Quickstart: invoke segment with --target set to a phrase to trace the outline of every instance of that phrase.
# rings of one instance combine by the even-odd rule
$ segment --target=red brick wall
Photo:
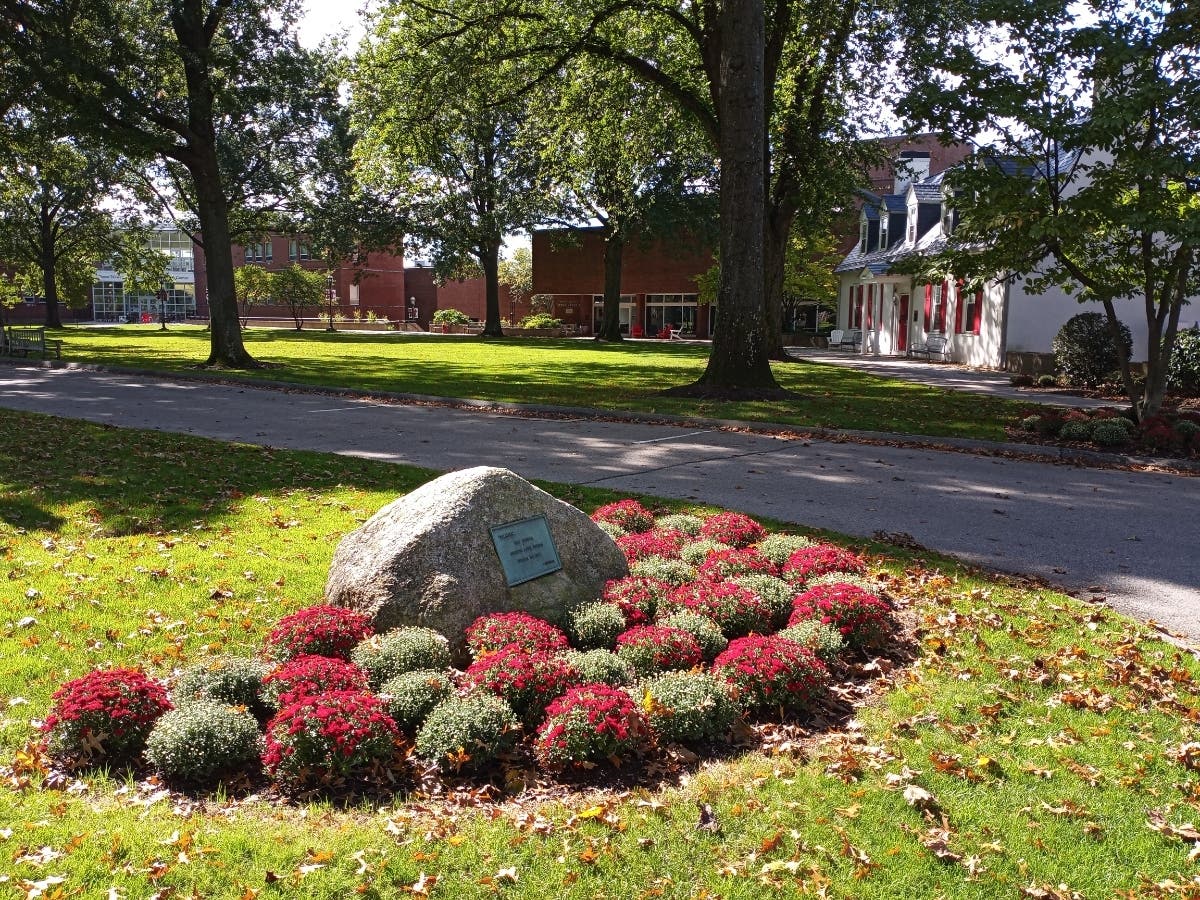
[[[480,277],[461,281],[451,280],[436,286],[436,309],[454,308],[475,320],[486,321],[486,288],[484,279]],[[512,304],[510,292],[506,285],[499,285],[499,304],[501,317],[506,319],[510,316]],[[523,314],[518,310],[518,320]],[[523,306],[528,307],[527,301]]]
[[[437,289],[433,279],[433,269],[428,267],[413,267],[406,270],[406,290],[410,298],[415,298],[418,311],[417,318],[422,327],[427,328],[433,313],[437,308]]]
[[[532,241],[533,265],[533,293],[541,294],[590,296],[603,293],[603,237],[599,230],[588,229],[578,232],[579,242],[569,244],[561,242],[566,232],[559,230],[534,231]],[[655,293],[697,293],[695,278],[712,267],[714,259],[711,249],[686,237],[643,243],[635,239],[624,248],[621,290],[624,294]]]

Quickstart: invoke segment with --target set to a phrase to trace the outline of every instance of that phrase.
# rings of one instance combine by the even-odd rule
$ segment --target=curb
[[[812,439],[840,443],[883,444],[923,450],[968,452],[974,454],[1094,468],[1139,468],[1171,474],[1200,476],[1200,461],[1171,458],[1149,457],[1072,448],[963,438],[926,436],[862,430],[838,429],[655,413],[651,414],[583,407],[517,403],[444,397],[403,392],[373,391],[342,387],[327,387],[267,379],[253,379],[196,371],[166,371],[57,360],[6,359],[0,361],[10,366],[88,372],[189,381],[413,405],[427,405],[473,411],[542,418],[574,418],[639,424],[696,427],[803,440]]]

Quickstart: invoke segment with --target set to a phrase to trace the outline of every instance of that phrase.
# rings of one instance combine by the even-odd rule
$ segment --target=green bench
[[[3,339],[0,350],[4,355],[28,357],[32,353],[36,353],[44,359],[52,354],[57,358],[61,358],[62,340],[46,338],[44,327],[10,327],[3,329]]]

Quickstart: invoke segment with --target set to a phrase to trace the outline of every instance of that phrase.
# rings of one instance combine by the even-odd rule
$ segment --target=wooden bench
[[[5,355],[14,356],[19,355],[27,358],[34,351],[43,358],[48,358],[51,353],[57,358],[61,358],[62,341],[57,339],[48,339],[45,335],[45,327],[10,327],[4,329],[4,335],[2,351]]]
[[[935,356],[939,356],[944,360],[948,360],[949,347],[947,339],[940,335],[931,335],[923,342],[918,342],[909,346],[906,353],[907,357],[923,357],[929,361]]]

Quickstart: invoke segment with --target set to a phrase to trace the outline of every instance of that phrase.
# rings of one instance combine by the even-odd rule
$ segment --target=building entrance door
[[[897,350],[902,353],[907,351],[909,320],[909,310],[910,298],[908,294],[901,294],[899,298],[899,305],[897,327]]]

